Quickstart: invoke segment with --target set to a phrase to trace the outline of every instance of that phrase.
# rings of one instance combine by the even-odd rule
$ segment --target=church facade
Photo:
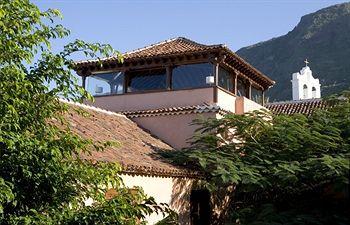
[[[307,116],[311,115],[315,110],[320,109],[326,109],[328,106],[326,102],[321,99],[321,85],[318,79],[314,78],[312,71],[308,65],[307,59],[304,61],[306,65],[298,72],[292,74],[292,96],[293,100],[289,101],[269,103],[264,106],[277,115],[284,114],[288,115],[295,114],[303,114]]]
[[[300,72],[294,73],[293,72],[291,83],[292,81],[292,86],[293,100],[315,99],[320,98],[321,96],[321,92],[319,79],[315,79],[313,76],[312,71],[308,65],[308,61],[306,59],[305,61],[306,65],[302,68]]]

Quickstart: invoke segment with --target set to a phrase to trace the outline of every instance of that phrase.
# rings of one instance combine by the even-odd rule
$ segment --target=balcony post
[[[250,79],[248,82],[248,98],[251,99],[252,97],[252,83]]]
[[[86,91],[86,78],[88,78],[84,75],[80,77],[82,77],[82,89],[83,87]]]
[[[172,88],[172,68],[170,65],[166,67],[166,88],[167,90],[171,90]]]
[[[213,102],[216,103],[218,102],[218,88],[217,90],[218,84],[218,78],[219,68],[219,64],[217,60],[216,59],[213,63],[214,66],[213,67],[214,83],[213,98]]]
[[[123,94],[127,93],[127,90],[128,86],[127,88],[129,81],[129,76],[127,70],[122,71],[124,72],[124,76],[123,89]]]
[[[265,92],[266,91],[262,90],[262,105],[265,106]]]
[[[233,89],[235,95],[237,96],[237,83],[238,75],[235,71],[234,73],[233,80],[234,87],[234,91]]]

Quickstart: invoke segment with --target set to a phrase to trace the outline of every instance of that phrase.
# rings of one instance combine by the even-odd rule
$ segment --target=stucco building
[[[115,149],[108,149],[103,152],[94,153],[91,157],[97,160],[118,162],[123,166],[122,178],[128,187],[141,186],[146,193],[154,197],[159,202],[168,203],[173,209],[179,213],[180,224],[207,224],[210,207],[210,197],[207,192],[198,188],[196,184],[201,178],[200,174],[186,169],[173,166],[157,155],[157,151],[178,151],[190,145],[189,141],[197,127],[191,125],[192,121],[198,117],[207,118],[219,118],[228,113],[240,114],[253,110],[265,108],[264,95],[266,90],[273,85],[274,81],[253,67],[229,49],[224,45],[208,45],[200,44],[185,38],[180,37],[171,39],[123,54],[123,62],[119,61],[118,57],[111,57],[98,60],[81,61],[76,63],[76,71],[82,78],[83,87],[95,96],[95,102],[85,102],[85,105],[75,105],[75,107],[83,107],[91,113],[92,117],[82,119],[80,115],[71,114],[69,118],[77,132],[83,136],[98,140],[115,140],[121,142],[121,148]],[[150,224],[155,223],[161,216],[153,215],[148,220]]]
[[[193,135],[194,127],[189,125],[199,114],[204,117],[220,117],[224,112],[242,113],[263,107],[264,101],[264,92],[275,83],[272,80],[239,57],[224,45],[203,45],[181,37],[171,39],[123,54],[123,63],[119,62],[118,58],[110,57],[100,61],[96,60],[82,61],[77,63],[77,73],[83,77],[83,86],[95,96],[94,106],[120,113],[125,114],[140,126],[170,145],[175,148],[180,148],[188,146],[187,140]]]

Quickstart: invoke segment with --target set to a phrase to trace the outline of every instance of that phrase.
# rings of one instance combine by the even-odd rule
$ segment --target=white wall
[[[236,98],[237,97],[232,94],[222,90],[219,88],[217,88],[218,93],[218,100],[217,105],[221,108],[228,111],[235,113],[236,109],[235,110],[236,105],[235,104]]]
[[[255,110],[266,109],[265,107],[243,96],[236,98],[236,114],[245,114],[243,113],[251,112]]]
[[[121,175],[125,185],[130,188],[132,188],[136,186],[142,187],[142,188],[147,195],[154,197],[158,204],[159,203],[165,203],[169,204],[171,202],[172,190],[173,183],[172,178],[149,177],[143,176],[139,176]],[[153,224],[162,219],[163,217],[162,215],[158,215],[154,213],[155,214],[153,214],[147,218],[147,220],[149,224]]]
[[[293,73],[291,83],[292,81],[292,94],[293,100],[299,100],[316,98],[320,98],[321,96],[320,86],[319,79],[316,79],[313,77],[311,69],[307,66],[304,66],[301,71],[296,73]],[[307,88],[305,90],[305,94],[304,91],[304,86],[305,84]],[[313,93],[312,89],[314,88],[317,90]]]
[[[130,188],[137,187],[141,187],[146,194],[150,196],[154,197],[157,203],[167,203],[174,210],[179,213],[179,225],[190,225],[190,192],[196,180],[185,178],[165,178],[159,177],[139,176],[135,176],[123,174],[121,176],[125,185]],[[163,219],[163,215],[154,213],[146,218],[149,225],[154,224],[160,220]]]

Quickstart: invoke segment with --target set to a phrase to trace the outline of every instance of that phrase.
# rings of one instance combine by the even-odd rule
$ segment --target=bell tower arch
[[[293,100],[301,100],[306,99],[319,98],[321,97],[320,84],[319,79],[315,79],[312,74],[312,71],[308,65],[309,63],[306,58],[305,63],[305,67],[304,67],[299,71],[301,72],[293,73],[291,83],[292,81],[292,92]]]

